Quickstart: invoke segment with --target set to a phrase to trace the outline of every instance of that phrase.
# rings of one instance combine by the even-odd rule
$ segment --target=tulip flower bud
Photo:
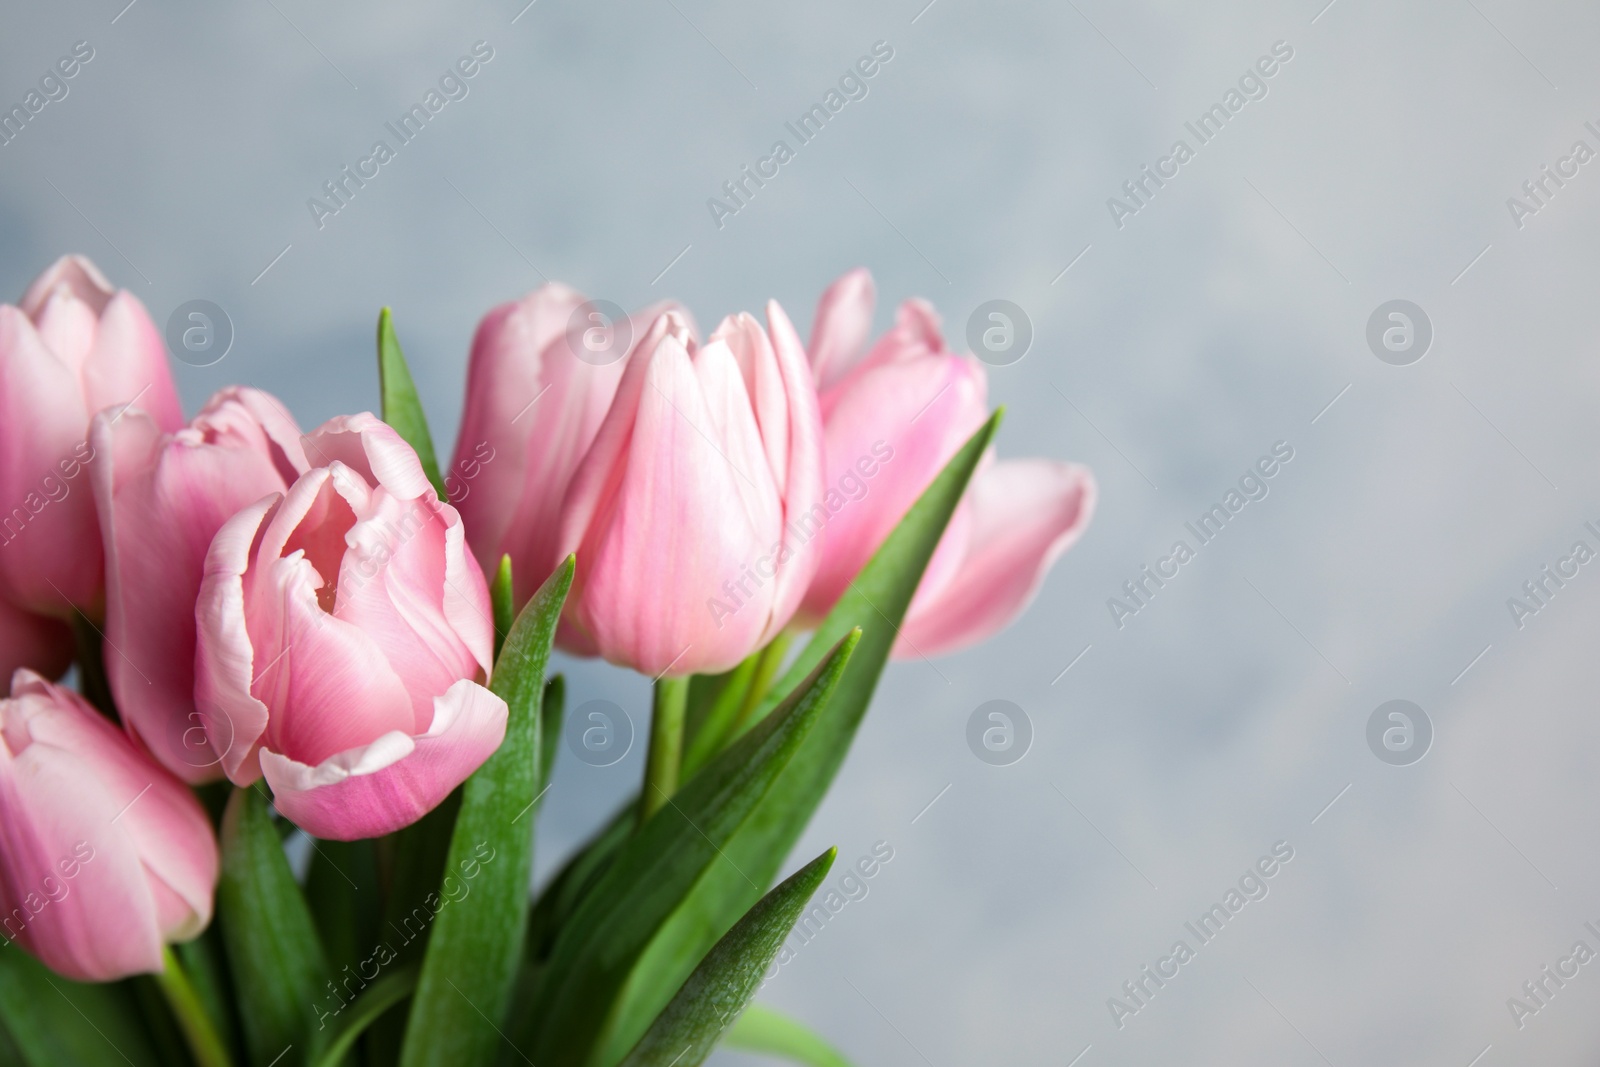
[[[726,670],[769,641],[788,623],[815,571],[821,545],[794,523],[800,513],[821,499],[821,430],[816,398],[799,339],[780,307],[769,302],[767,331],[747,314],[727,319],[704,346],[696,346],[683,319],[671,311],[654,324],[624,374],[611,407],[562,504],[561,556],[575,550],[578,564],[558,642],[570,651],[595,654],[654,676]]]
[[[78,981],[102,981],[163,970],[162,944],[193,938],[209,923],[220,861],[210,824],[192,793],[132,745],[126,736],[71,691],[51,684],[27,669],[13,677],[11,698],[0,701],[0,931],[61,974]]]
[[[95,457],[86,439],[92,415],[109,406],[137,400],[164,431],[178,428],[182,419],[162,340],[141,303],[128,291],[116,292],[87,258],[71,256],[59,260],[32,284],[19,307],[0,306],[0,425],[5,447],[0,447],[0,593],[24,610],[66,618],[74,606],[97,615],[104,590],[100,535],[88,479],[80,476]]]
[[[801,608],[806,622],[820,620],[937,475],[988,417],[986,377],[982,363],[946,349],[936,312],[925,301],[909,300],[900,307],[895,326],[862,355],[861,348],[872,318],[873,289],[869,274],[857,269],[833,284],[819,305],[809,355],[823,388],[820,397],[826,445],[828,500],[822,561]],[[994,461],[992,455],[983,460],[929,562],[893,649],[897,657],[940,654],[983,640],[1009,624],[1028,605],[1055,559],[1080,536],[1093,513],[1097,487],[1087,467],[1051,460]]]
[[[304,439],[305,456],[315,465],[280,495],[246,507],[222,526],[210,547],[197,601],[196,704],[228,778],[243,786],[265,776],[279,811],[315,837],[347,840],[378,836],[412,823],[439,803],[493,753],[505,735],[506,703],[483,686],[490,672],[494,633],[487,584],[466,547],[460,516],[437,498],[413,450],[389,427],[366,413],[333,419]]]
[[[523,299],[494,308],[480,323],[473,343],[462,420],[453,462],[444,479],[450,502],[462,514],[471,548],[484,571],[492,574],[504,554],[512,557],[516,604],[522,604],[561,561],[557,553],[559,508],[572,476],[598,430],[636,343],[665,305],[618,322],[591,327],[607,331],[599,355],[577,351],[577,336],[586,321],[580,313],[589,303],[578,292],[558,284],[546,284]]]
[[[138,408],[113,408],[96,415],[90,439],[98,460],[93,467],[93,483],[106,555],[107,588],[104,663],[117,707],[130,733],[170,771],[192,784],[222,777],[220,756],[212,749],[194,704],[195,604],[210,543],[222,524],[242,508],[274,493],[281,494],[308,468],[297,427],[278,400],[258,390],[231,387],[215,395],[188,427],[164,435],[155,419]]]

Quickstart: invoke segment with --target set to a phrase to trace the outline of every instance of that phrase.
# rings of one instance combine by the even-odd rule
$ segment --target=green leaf
[[[615,1064],[664,1005],[667,990],[677,988],[714,941],[759,898],[795,844],[840,767],[866,710],[922,573],[998,425],[1002,413],[997,411],[946,465],[850,585],[801,654],[749,719],[759,722],[782,693],[790,692],[828,653],[828,649],[853,627],[862,630],[859,648],[817,724],[752,817],[721,847],[728,861],[709,868],[656,935],[640,959],[619,1007],[610,1043],[596,1063]]]
[[[410,826],[376,843],[392,848],[393,865],[388,888],[383,927],[386,946],[396,955],[391,964],[420,963],[432,933],[430,898],[440,886],[464,789],[458,786],[438,807]],[[398,1063],[408,1015],[402,1007],[389,1011],[370,1028],[367,1042],[369,1061],[378,1064]],[[386,938],[390,930],[396,935],[392,941]]]
[[[383,421],[393,428],[415,451],[425,473],[442,501],[447,499],[447,491],[441,475],[426,419],[404,356],[394,331],[390,308],[384,307],[380,312],[377,333],[378,354]]]
[[[505,738],[499,748],[466,782],[441,886],[442,904],[438,910],[412,1006],[401,1059],[402,1067],[467,1067],[491,1063],[501,1039],[499,1027],[514,987],[525,933],[533,858],[533,807],[540,791],[542,699],[545,691],[545,673],[556,627],[576,565],[570,555],[528,602],[510,632],[492,675],[490,689],[505,700],[510,710]]]
[[[731,1021],[743,1010],[756,991],[766,969],[833,862],[837,851],[831,848],[764,896],[712,947],[619,1067],[697,1067],[709,1056]]]
[[[0,1016],[13,1045],[23,1059],[3,1061],[35,1067],[128,1067],[160,1067],[163,1061],[152,1044],[127,984],[83,984],[56,975],[14,943],[0,940]]]
[[[416,987],[419,967],[413,964],[391,971],[371,983],[349,1007],[337,1025],[325,1050],[315,1062],[314,1067],[335,1067],[354,1051],[354,1045],[366,1028],[392,1007],[411,995]]]
[[[859,639],[859,633],[847,634],[779,708],[710,763],[627,841],[568,921],[560,929],[519,1033],[532,1037],[520,1053],[541,1067],[576,1067],[586,1063],[603,1040],[609,1014],[639,954],[707,871],[727,863],[721,845],[734,839],[770,791],[827,705]]]
[[[751,1004],[724,1035],[721,1046],[786,1058],[805,1067],[852,1067],[849,1061],[830,1044],[802,1023],[761,1004]]]
[[[376,854],[373,840],[348,841],[314,840],[310,841],[313,849],[305,886],[305,896],[324,948],[330,974],[337,975],[347,966],[353,969],[372,952],[382,937],[380,924],[382,913]]]
[[[224,816],[221,837],[221,875],[217,893],[217,910],[234,979],[235,992],[244,1008],[241,1014],[246,1049],[255,1067],[295,1067],[310,1061],[318,1038],[317,1013],[329,998],[324,986],[328,971],[310,911],[293,876],[263,793],[257,787],[236,788]]]

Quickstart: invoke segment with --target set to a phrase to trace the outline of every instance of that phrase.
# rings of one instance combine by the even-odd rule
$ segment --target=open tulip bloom
[[[702,339],[685,308],[665,302],[613,323],[577,292],[553,283],[487,314],[471,347],[463,422],[450,467],[442,472],[387,309],[378,319],[379,407],[302,432],[282,402],[257,389],[226,387],[185,424],[158,334],[141,305],[81,257],[64,257],[0,314],[0,669],[9,686],[0,721],[0,1063],[184,1065],[199,1067],[499,1067],[692,1067],[721,1043],[834,1067],[847,1061],[801,1023],[751,1001],[793,953],[785,941],[830,870],[832,849],[784,874],[792,850],[842,762],[888,658],[943,655],[993,636],[1020,613],[1091,518],[1097,490],[1086,467],[1050,459],[997,460],[983,364],[947,348],[933,308],[910,299],[874,341],[874,283],[858,269],[825,292],[805,343],[779,304],[728,318]],[[534,829],[563,731],[565,683],[546,669],[556,648],[641,672],[655,685],[641,788],[543,886],[532,887]],[[574,744],[610,746],[617,724],[595,722]]]

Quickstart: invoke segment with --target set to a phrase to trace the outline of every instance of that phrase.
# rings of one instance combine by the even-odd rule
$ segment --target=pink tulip
[[[9,680],[18,667],[27,667],[51,679],[59,678],[71,664],[75,649],[72,631],[58,620],[25,612],[0,599],[0,679]]]
[[[727,319],[704,346],[696,346],[682,317],[670,311],[654,324],[624,373],[613,404],[570,486],[563,508],[559,554],[577,551],[577,569],[560,642],[570,651],[599,655],[652,676],[725,671],[768,642],[790,620],[816,568],[820,545],[796,533],[793,520],[822,495],[821,423],[803,349],[790,322],[776,303],[769,303],[767,331],[747,314]]]
[[[128,291],[116,292],[87,258],[69,255],[56,262],[30,286],[19,307],[0,306],[0,425],[5,439],[0,451],[0,593],[31,612],[67,617],[74,606],[97,615],[104,590],[100,537],[91,490],[80,475],[94,456],[86,438],[92,416],[104,407],[136,400],[166,430],[176,429],[183,421],[161,338],[141,303]]]
[[[104,981],[163,969],[162,945],[195,937],[209,923],[219,864],[216,840],[198,801],[183,785],[135,749],[126,736],[72,692],[23,669],[12,678],[12,697],[0,702],[0,929],[62,975],[81,981]]]
[[[494,634],[487,584],[467,551],[460,515],[437,499],[414,452],[391,428],[366,413],[335,418],[304,439],[305,454],[314,465],[286,491],[250,505],[222,525],[210,547],[197,601],[196,704],[228,778],[242,786],[265,776],[278,810],[315,837],[345,840],[378,836],[408,825],[436,806],[494,752],[505,735],[507,706],[484,686],[490,669]]]
[[[277,399],[253,389],[231,388],[217,393],[188,427],[165,435],[154,418],[137,408],[104,410],[94,421],[90,439],[97,457],[92,476],[106,554],[107,604],[103,658],[116,705],[129,732],[170,771],[192,784],[222,777],[221,761],[208,742],[194,703],[196,629],[195,606],[208,549],[217,530],[239,510],[273,493],[282,494],[308,468],[298,428]]]
[[[461,513],[474,554],[486,573],[493,573],[505,553],[512,557],[516,603],[523,603],[561,561],[556,552],[560,506],[573,473],[589,447],[612,400],[633,344],[664,307],[654,308],[615,326],[617,333],[597,336],[602,351],[594,355],[575,349],[589,333],[581,309],[587,298],[561,284],[547,284],[520,300],[495,307],[480,323],[473,343],[462,422],[453,464],[445,479],[450,501]],[[606,352],[605,345],[614,340],[624,351]]]
[[[818,525],[825,529],[823,559],[801,611],[810,623],[823,617],[937,474],[988,417],[983,364],[946,349],[937,314],[925,301],[909,300],[900,307],[895,326],[862,356],[873,313],[873,287],[869,274],[857,269],[833,284],[822,299],[813,330],[810,358],[823,387],[820,402],[825,428],[828,496],[825,509],[817,509]],[[993,461],[991,455],[981,464],[928,565],[897,639],[895,656],[904,657],[950,652],[987,638],[1010,623],[1032,599],[1053,561],[1081,535],[1093,512],[1097,487],[1087,467],[1051,460]]]

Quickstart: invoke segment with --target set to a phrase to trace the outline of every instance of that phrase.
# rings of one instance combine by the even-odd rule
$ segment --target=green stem
[[[187,1041],[198,1067],[232,1067],[232,1061],[211,1019],[206,1012],[195,989],[169,946],[163,945],[164,970],[154,976],[174,1014]]]
[[[80,687],[84,695],[94,707],[116,722],[117,716],[102,656],[103,637],[100,631],[92,621],[75,609],[70,623],[76,640]]]
[[[659,679],[655,684],[651,732],[645,779],[640,801],[639,821],[641,825],[666,803],[677,788],[681,763],[689,681],[688,677]]]
[[[725,745],[740,735],[746,727],[748,718],[767,692],[782,666],[795,634],[787,629],[780,632],[759,655],[754,676],[740,708],[723,743]]]

